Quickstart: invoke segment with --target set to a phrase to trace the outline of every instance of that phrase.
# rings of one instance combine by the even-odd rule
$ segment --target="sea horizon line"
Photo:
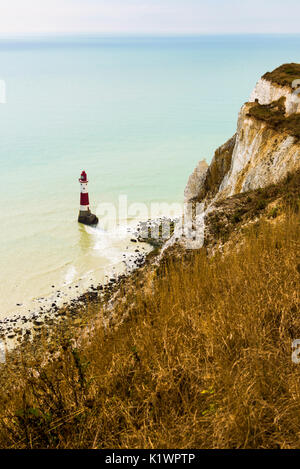
[[[174,38],[174,39],[213,37],[291,37],[300,36],[300,32],[282,32],[278,33],[274,32],[258,32],[254,33],[248,32],[214,32],[205,33],[207,32],[199,33],[141,33],[135,32],[131,33],[127,32],[64,32],[55,33],[57,32],[17,33],[0,33],[0,40],[5,40],[22,39],[26,40],[37,39],[60,39],[85,38],[83,39],[120,38],[163,39]]]

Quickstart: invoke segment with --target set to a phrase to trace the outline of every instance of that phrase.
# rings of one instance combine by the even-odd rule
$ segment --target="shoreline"
[[[145,237],[145,230],[149,234],[149,229],[162,224],[167,220],[170,224],[170,235],[168,239],[172,236],[176,219],[170,219],[166,217],[162,217],[156,220],[148,220],[137,224],[136,231],[132,233],[131,244],[139,243],[139,248],[138,246],[127,260],[126,253],[122,252],[122,261],[125,265],[125,270],[116,274],[112,272],[106,283],[91,284],[76,296],[68,298],[63,304],[56,304],[60,301],[53,300],[53,296],[37,298],[40,310],[32,311],[26,315],[21,313],[5,317],[0,320],[0,344],[5,350],[9,351],[13,350],[28,341],[33,341],[45,328],[50,329],[65,323],[69,321],[75,325],[80,323],[83,315],[91,305],[94,307],[98,304],[100,306],[108,302],[115,293],[119,291],[123,282],[129,279],[139,270],[146,265],[152,264],[153,260],[159,253],[163,245],[167,239],[161,237],[162,231],[159,227],[159,234],[160,238],[156,240],[152,236]],[[54,297],[58,300],[64,300],[62,288],[55,292]],[[150,251],[141,248],[141,243],[145,243],[152,247]],[[49,301],[49,307],[40,307],[40,301]]]
[[[79,317],[81,309],[85,308],[88,302],[97,303],[101,304],[107,295],[114,292],[114,287],[120,283],[124,278],[128,278],[135,270],[141,267],[145,264],[148,253],[139,252],[135,254],[132,267],[127,262],[125,272],[117,274],[113,273],[108,278],[107,283],[100,283],[95,286],[94,283],[76,296],[69,298],[60,305],[51,297],[52,299],[42,297],[37,299],[38,302],[43,300],[52,304],[48,307],[42,308],[41,305],[39,310],[32,311],[25,315],[21,313],[6,317],[0,320],[0,340],[6,349],[10,350],[21,344],[24,340],[32,338],[41,331],[43,327],[52,327],[55,323],[58,324],[65,319],[75,319]],[[54,295],[57,300],[65,300],[61,296],[63,290],[57,290]],[[70,312],[67,315],[66,311]]]

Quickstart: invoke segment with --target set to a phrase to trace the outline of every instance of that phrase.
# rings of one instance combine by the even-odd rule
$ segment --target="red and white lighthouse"
[[[94,225],[98,223],[98,219],[95,215],[90,212],[89,204],[88,183],[87,175],[85,171],[82,171],[81,176],[79,179],[80,185],[80,208],[78,220],[81,223],[89,225]]]

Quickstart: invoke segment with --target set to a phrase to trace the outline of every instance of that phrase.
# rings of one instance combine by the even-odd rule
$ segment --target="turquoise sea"
[[[97,230],[78,225],[79,193],[78,177],[84,168],[88,173],[91,208],[96,213],[101,203],[117,203],[119,195],[126,195],[129,203],[182,202],[185,184],[199,159],[211,160],[215,149],[235,133],[238,109],[247,100],[258,78],[264,73],[286,62],[299,62],[300,36],[278,36],[106,37],[14,38],[0,38],[0,79],[6,82],[6,104],[0,104],[1,217],[0,234],[0,317],[20,312],[25,313],[36,304],[39,297],[49,297],[58,289],[85,288],[90,281],[101,281],[115,269],[121,269],[123,251],[134,252],[130,242],[130,234],[122,223],[113,230],[108,230],[100,224]]]

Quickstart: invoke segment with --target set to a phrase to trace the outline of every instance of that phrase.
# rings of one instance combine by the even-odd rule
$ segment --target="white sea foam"
[[[130,228],[126,225],[119,225],[112,229],[107,231],[103,229],[99,226],[93,227],[86,226],[86,231],[94,237],[94,244],[93,249],[100,255],[107,258],[113,262],[120,261],[120,256],[124,249],[124,243],[129,242],[130,238],[132,235],[132,228]]]
[[[72,265],[68,270],[65,276],[65,281],[66,285],[68,285],[72,283],[74,279],[77,272],[76,268]]]

